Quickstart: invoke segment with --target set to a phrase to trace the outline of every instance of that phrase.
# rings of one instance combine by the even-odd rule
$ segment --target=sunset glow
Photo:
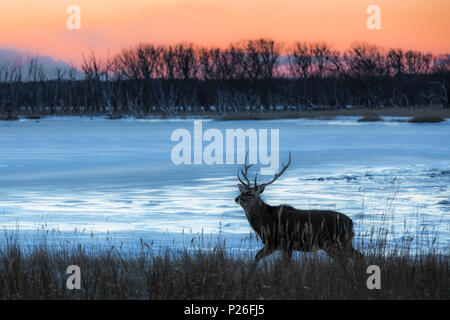
[[[437,54],[450,53],[450,0],[345,0],[341,1],[325,0],[314,1],[308,0],[180,0],[114,0],[71,0],[21,0],[9,1],[1,0],[0,5],[0,47],[24,49],[70,61],[77,61],[83,52],[91,48],[100,54],[114,53],[124,47],[143,42],[163,44],[185,41],[199,44],[224,46],[231,42],[252,38],[267,37],[287,43],[298,41],[326,41],[336,49],[344,50],[354,41],[365,41],[382,46],[427,51]],[[81,8],[81,30],[70,30],[66,29],[67,7],[73,3]],[[373,3],[381,8],[381,30],[370,30],[366,27],[367,7]]]

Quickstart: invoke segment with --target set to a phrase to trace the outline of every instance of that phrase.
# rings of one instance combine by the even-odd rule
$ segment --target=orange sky
[[[110,50],[112,54],[124,47],[142,42],[167,43],[185,41],[209,45],[223,45],[247,38],[268,37],[284,42],[303,41],[327,41],[337,49],[345,49],[354,41],[365,41],[383,46],[430,51],[437,54],[450,52],[450,0],[266,0],[0,0],[0,47],[7,46],[30,50],[74,62],[89,48],[102,54]],[[366,8],[373,3],[381,8],[381,31],[371,31],[366,28]],[[71,3],[81,7],[81,30],[69,31],[66,27],[67,14],[66,9]]]

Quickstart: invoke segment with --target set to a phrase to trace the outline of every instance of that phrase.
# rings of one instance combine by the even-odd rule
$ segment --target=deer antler
[[[248,155],[248,151],[247,151],[245,159],[245,163],[244,168],[243,167],[240,171],[238,170],[237,176],[239,181],[244,185],[248,187],[250,187],[250,181],[247,176],[248,169],[253,165],[251,164],[247,165]],[[241,173],[246,182],[242,181],[240,177],[240,173]]]
[[[291,151],[289,151],[289,159],[287,164],[285,166],[283,163],[283,167],[282,170],[278,173],[275,174],[273,179],[270,181],[266,183],[261,184],[260,187],[265,187],[271,184],[277,180],[286,170],[290,165],[291,163]],[[256,186],[256,177],[255,179],[255,188]]]
[[[247,187],[250,187],[251,183],[247,175],[248,171],[248,169],[253,165],[251,164],[247,164],[248,156],[248,151],[246,154],[244,167],[242,169],[238,170],[237,176],[240,183]],[[289,151],[289,159],[287,164],[285,166],[283,163],[283,167],[280,172],[275,174],[273,179],[270,181],[266,183],[261,184],[259,187],[265,187],[271,184],[277,180],[286,170],[290,165],[291,163],[291,151]],[[258,173],[257,171],[254,180],[254,188],[258,187],[257,181],[257,177]],[[240,174],[241,174],[245,181],[245,182],[241,179]]]

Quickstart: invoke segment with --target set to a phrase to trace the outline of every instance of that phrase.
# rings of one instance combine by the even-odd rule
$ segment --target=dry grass
[[[294,119],[299,118],[328,120],[340,116],[351,116],[368,118],[374,116],[374,110],[365,108],[354,108],[350,109],[326,109],[312,110],[290,111],[277,111],[255,112],[228,113],[217,117],[218,120],[228,121],[231,120],[259,120],[282,119]],[[425,114],[432,116],[444,118],[450,118],[450,109],[438,107],[423,107],[395,108],[390,107],[377,110],[378,116],[390,116],[413,117]]]
[[[0,251],[0,299],[445,299],[450,299],[450,261],[448,256],[431,251],[427,253],[410,253],[397,249],[387,252],[382,242],[370,244],[364,252],[366,256],[364,260],[351,261],[345,266],[320,256],[302,255],[288,263],[277,256],[267,258],[258,264],[254,263],[249,255],[232,255],[222,246],[211,249],[177,250],[170,249],[156,253],[145,244],[139,253],[131,254],[114,247],[92,251],[82,247],[53,249],[41,244],[31,248],[23,248],[8,236]],[[82,290],[67,290],[66,285],[66,267],[75,264],[81,268]],[[367,277],[367,266],[376,264],[381,268],[381,290],[369,290],[366,285]]]
[[[445,118],[441,116],[436,114],[432,114],[424,113],[425,114],[420,114],[415,116],[407,122],[418,123],[437,123],[445,121]]]
[[[181,111],[168,115],[157,112],[153,113],[148,117],[161,119],[172,118],[211,118],[224,121],[241,120],[265,120],[288,119],[296,119],[301,118],[308,119],[331,120],[336,117],[345,116],[361,117],[369,119],[375,119],[374,114],[374,109],[356,107],[349,109],[327,109],[301,110],[297,111],[293,110],[268,111],[260,112],[256,111],[246,112],[231,112],[223,114],[218,114],[215,112],[199,112]],[[423,118],[436,119],[443,119],[450,118],[450,108],[422,106],[414,107],[388,107],[375,110],[378,116],[418,117],[419,120]],[[109,119],[114,120],[133,115],[128,114],[110,115],[99,114],[98,116],[105,116]],[[30,115],[25,117],[29,119],[38,119],[44,117],[43,115]],[[19,120],[18,116],[10,118],[3,116],[0,120]],[[437,122],[435,121],[423,121],[426,122]],[[143,116],[139,115],[138,118]]]
[[[371,114],[373,115],[367,115],[359,119],[358,118],[358,122],[382,122],[383,120],[380,116],[376,114]]]
[[[1,116],[0,119],[2,121],[18,121],[19,119],[19,117],[15,116]]]

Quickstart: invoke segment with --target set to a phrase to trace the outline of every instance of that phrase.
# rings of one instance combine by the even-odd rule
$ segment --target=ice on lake
[[[238,194],[236,173],[240,165],[174,165],[171,160],[171,151],[175,144],[170,138],[173,131],[181,127],[193,131],[193,120],[144,120],[128,119],[111,121],[99,118],[64,117],[43,119],[39,121],[0,122],[0,228],[33,234],[37,229],[57,230],[68,233],[74,230],[99,234],[113,234],[121,241],[133,242],[143,239],[171,246],[185,234],[220,234],[232,247],[245,249],[248,244],[241,242],[251,231],[242,209],[233,200]],[[203,121],[203,129],[216,128],[223,132],[232,128],[279,129],[280,141],[280,160],[286,161],[290,149],[292,153],[293,164],[278,181],[265,190],[263,197],[267,203],[275,205],[285,203],[301,209],[330,209],[339,211],[350,216],[360,237],[368,236],[372,227],[383,225],[389,229],[391,242],[405,235],[405,230],[414,233],[426,229],[436,240],[436,247],[447,250],[450,243],[450,121],[437,124],[416,124],[401,122],[358,123],[355,118],[338,118],[330,120]]]

